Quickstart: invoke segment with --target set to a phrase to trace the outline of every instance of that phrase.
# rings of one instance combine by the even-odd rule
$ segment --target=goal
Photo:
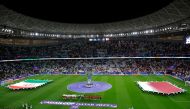
[[[190,86],[190,81],[185,81],[185,86]]]

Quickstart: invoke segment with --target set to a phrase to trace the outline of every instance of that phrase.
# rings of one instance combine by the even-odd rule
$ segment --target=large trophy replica
[[[92,81],[92,78],[93,74],[95,71],[94,67],[89,65],[90,66],[86,66],[84,70],[86,75],[84,76],[88,78],[87,79],[86,81],[73,83],[68,85],[67,88],[68,90],[79,93],[93,93],[102,92],[108,90],[112,87],[112,85],[108,83],[99,81]]]
[[[92,72],[92,68],[87,68],[86,72],[87,78],[87,85],[86,83],[85,87],[89,88],[93,87],[92,77],[93,73]]]

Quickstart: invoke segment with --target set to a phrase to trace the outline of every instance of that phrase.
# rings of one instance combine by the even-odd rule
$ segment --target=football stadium
[[[190,109],[190,0],[157,0],[148,3],[144,1],[138,2],[134,0],[130,3],[112,3],[115,5],[105,5],[98,2],[95,6],[75,3],[62,4],[58,3],[55,5],[53,0],[50,4],[41,5],[37,2],[14,2],[10,0],[4,0],[0,5],[0,109],[113,109]],[[138,7],[137,11],[132,7]]]

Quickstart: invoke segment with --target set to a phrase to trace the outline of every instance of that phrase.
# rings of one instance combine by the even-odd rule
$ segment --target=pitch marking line
[[[190,101],[177,100],[176,100],[169,96],[170,99],[175,102],[190,102]]]

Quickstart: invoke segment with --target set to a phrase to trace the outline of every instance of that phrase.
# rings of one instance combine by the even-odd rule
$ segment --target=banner
[[[21,81],[21,82],[14,84],[8,86],[8,88],[15,90],[16,89],[27,89],[36,88],[45,84],[51,81],[52,80],[34,80],[30,79],[30,80]]]

